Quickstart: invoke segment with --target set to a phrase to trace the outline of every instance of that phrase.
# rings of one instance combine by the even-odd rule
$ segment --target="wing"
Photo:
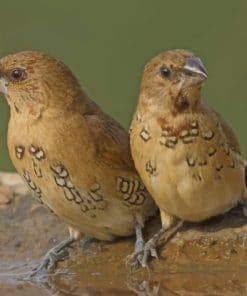
[[[102,162],[113,168],[124,169],[134,171],[134,164],[131,156],[130,149],[130,145],[129,136],[126,130],[122,126],[109,116],[101,112],[96,112],[98,113],[84,115],[89,129],[90,130],[96,146],[97,158]]]
[[[233,150],[241,154],[241,150],[239,142],[235,133],[232,128],[231,128],[223,117],[217,112],[214,109],[210,108],[210,109],[213,113],[215,116],[217,120],[220,124],[227,138],[229,144]]]
[[[84,116],[88,124],[88,128],[90,129],[93,136],[96,147],[97,159],[113,169],[119,169],[125,173],[125,176],[117,178],[117,187],[118,191],[122,197],[124,202],[127,206],[134,207],[139,210],[141,209],[141,213],[137,214],[137,219],[139,223],[143,224],[143,216],[142,212],[147,212],[149,217],[155,214],[156,207],[154,203],[136,171],[133,160],[131,156],[129,135],[123,127],[113,119],[104,113],[98,113]]]

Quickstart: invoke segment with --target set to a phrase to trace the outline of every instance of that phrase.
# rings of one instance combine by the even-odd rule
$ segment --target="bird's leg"
[[[157,241],[159,240],[160,236],[164,234],[168,228],[162,227],[159,231],[152,236],[152,238],[147,241],[144,247],[143,253],[141,258],[140,263],[142,267],[146,267],[149,265],[147,264],[149,256],[153,257],[157,259],[158,259],[158,256],[156,248],[157,248]]]
[[[136,232],[136,237],[135,248],[134,252],[137,253],[141,252],[142,250],[143,252],[144,246],[144,242],[142,230],[142,226],[138,223],[137,223],[135,228]]]
[[[148,240],[144,247],[143,255],[140,261],[140,263],[142,267],[148,267],[148,260],[149,256],[154,257],[158,259],[157,248],[166,243],[172,236],[176,234],[176,233],[183,224],[183,221],[177,221],[176,223],[168,228],[163,224],[162,228],[155,234],[153,236],[150,240]]]
[[[134,252],[130,255],[126,257],[126,264],[131,266],[133,269],[133,267],[137,267],[140,263],[141,255],[144,249],[144,242],[142,230],[142,227],[138,222],[135,227],[136,237],[135,247]]]
[[[41,264],[36,267],[33,271],[32,275],[33,275],[39,272],[44,269],[47,271],[51,271],[54,270],[57,264],[57,262],[64,260],[68,255],[68,251],[64,249],[71,245],[75,240],[75,238],[74,238],[70,236],[70,237],[64,240],[54,247],[47,252],[42,261]]]

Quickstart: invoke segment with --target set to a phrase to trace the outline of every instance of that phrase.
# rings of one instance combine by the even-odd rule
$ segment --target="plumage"
[[[0,60],[0,90],[4,93],[10,107],[10,118],[8,128],[8,147],[11,159],[18,172],[24,179],[34,195],[68,225],[70,230],[70,238],[57,248],[52,250],[58,260],[62,249],[83,235],[103,240],[112,240],[116,237],[133,235],[138,225],[143,226],[148,217],[154,214],[156,208],[153,201],[143,185],[135,169],[130,152],[128,133],[114,120],[102,111],[85,93],[81,88],[77,80],[68,67],[56,59],[42,52],[30,51],[25,51],[6,56]],[[50,267],[55,265],[48,253],[42,267]]]
[[[230,209],[243,199],[246,193],[245,182],[244,163],[241,155],[239,142],[234,132],[225,120],[216,112],[204,103],[201,97],[201,86],[208,75],[200,59],[190,52],[183,50],[171,50],[160,54],[152,59],[145,67],[141,85],[138,103],[131,125],[131,149],[136,168],[149,191],[160,209],[163,231],[172,226],[177,220],[199,222],[222,213]],[[147,245],[142,265],[146,265],[147,254],[150,250],[150,241]]]

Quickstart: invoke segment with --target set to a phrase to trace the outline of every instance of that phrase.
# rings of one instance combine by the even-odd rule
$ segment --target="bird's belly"
[[[68,198],[68,193],[66,196],[64,191],[54,190],[49,189],[49,193],[47,195],[46,192],[47,188],[40,187],[43,192],[42,201],[46,205],[64,222],[69,226],[82,234],[102,240],[112,240],[117,236],[129,236],[133,234],[135,223],[133,214],[117,200],[107,198],[104,202],[90,202],[90,196],[85,194],[83,195],[81,189],[79,193],[83,199],[84,198],[88,197],[88,201],[81,204],[74,202],[74,200]]]
[[[104,195],[99,187],[95,183],[90,189],[81,179],[80,186],[74,183],[65,167],[58,166],[50,168],[37,166],[35,172],[32,165],[27,162],[24,169],[19,169],[18,171],[36,198],[49,208],[53,212],[64,222],[73,229],[80,233],[103,240],[111,240],[118,236],[128,236],[134,234],[135,224],[134,214],[118,199],[115,196],[113,197],[104,190]],[[44,173],[45,171],[50,173]]]
[[[83,167],[87,168],[87,161],[83,158],[90,159],[91,155],[78,157],[75,153],[70,156],[64,155],[59,151],[53,151],[52,156],[46,151],[50,150],[44,145],[44,146],[30,144],[20,145],[22,136],[21,134],[13,134],[8,143],[11,159],[18,172],[22,177],[35,197],[45,205],[53,212],[64,222],[79,233],[83,234],[104,240],[111,240],[117,236],[128,236],[133,234],[135,230],[135,217],[133,211],[125,206],[120,198],[117,197],[118,191],[114,192],[113,186],[116,182],[113,175],[109,174],[109,177],[101,182],[102,174],[99,174],[98,166],[94,165],[94,159],[90,162],[92,174],[88,174]],[[62,159],[62,162],[56,159]]]
[[[144,177],[146,181],[146,185],[151,194],[154,198],[159,208],[170,214],[187,221],[202,221],[211,217],[222,213],[233,207],[242,197],[244,185],[244,173],[241,166],[234,168],[226,167],[219,171],[209,165],[201,165],[189,166],[184,154],[169,153],[156,155],[156,173]]]

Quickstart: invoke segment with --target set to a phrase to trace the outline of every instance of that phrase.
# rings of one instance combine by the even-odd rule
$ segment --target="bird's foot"
[[[134,252],[130,255],[126,257],[125,262],[125,264],[131,268],[132,269],[136,269],[140,264],[140,262],[144,248],[144,241],[142,231],[142,226],[138,223],[137,223],[135,228],[136,232],[136,239],[135,248]]]
[[[136,269],[138,268],[141,262],[142,255],[142,251],[134,251],[133,253],[129,255],[125,258],[125,262],[126,266],[130,267],[131,270]]]
[[[47,252],[47,253],[42,260],[42,261],[34,270],[35,273],[39,273],[41,270],[45,270],[49,272],[50,272],[54,271],[56,267],[58,262],[61,261],[65,260],[68,256],[69,254],[67,250],[61,250],[60,252],[56,252],[56,250],[51,249],[51,250]]]
[[[143,255],[141,259],[140,263],[142,267],[148,267],[148,261],[149,257],[153,257],[154,258],[159,259],[157,251],[157,239],[154,237],[153,237],[145,244],[143,252]]]
[[[44,257],[41,263],[33,269],[31,273],[31,277],[32,277],[37,274],[41,274],[43,272],[52,272],[54,271],[56,267],[58,262],[64,260],[68,257],[69,253],[68,252],[65,248],[74,242],[74,238],[68,238],[60,243],[56,246],[49,250]]]
[[[141,250],[135,250],[135,252],[127,257],[126,260],[126,264],[132,268],[136,268],[140,266],[148,268],[148,261],[150,257],[154,258],[159,259],[158,255],[157,250],[160,246],[165,244],[173,235],[175,235],[179,228],[183,226],[183,221],[178,221],[178,222],[168,228],[163,226],[156,234],[154,234],[152,238],[145,244]]]
[[[157,259],[158,259],[158,254],[157,254],[155,238],[151,238],[143,247],[142,250],[136,250],[130,255],[126,257],[126,265],[130,266],[132,268],[130,269],[135,269],[139,267],[140,266],[144,267],[148,267],[148,261],[149,257],[153,257]]]

